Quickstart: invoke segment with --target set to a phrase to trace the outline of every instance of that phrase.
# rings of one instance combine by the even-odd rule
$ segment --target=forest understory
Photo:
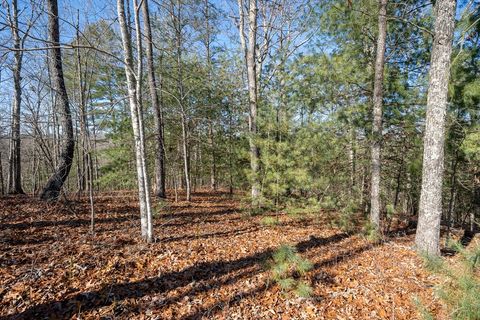
[[[433,291],[440,279],[424,270],[421,259],[412,248],[414,231],[399,227],[381,242],[373,244],[360,234],[347,234],[330,225],[332,212],[317,212],[300,216],[278,215],[278,224],[269,226],[262,224],[262,216],[251,216],[243,210],[237,197],[221,193],[197,192],[190,203],[168,199],[154,219],[156,238],[153,244],[147,244],[137,236],[139,225],[137,196],[132,192],[99,193],[95,199],[96,221],[95,234],[90,233],[90,209],[87,197],[64,203],[49,204],[28,196],[9,196],[1,199],[0,314],[1,319],[35,319],[50,318],[73,319],[413,319],[420,318],[416,298],[438,319],[445,318],[445,309]],[[298,254],[312,262],[313,268],[302,278],[314,289],[309,298],[300,298],[289,292],[283,291],[271,279],[271,273],[266,266],[273,253],[282,243],[296,246]]]

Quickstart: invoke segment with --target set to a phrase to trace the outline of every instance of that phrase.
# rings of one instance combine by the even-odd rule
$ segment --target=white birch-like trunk
[[[136,159],[137,176],[139,195],[142,237],[148,242],[152,242],[153,238],[152,218],[150,202],[149,186],[147,174],[147,169],[144,142],[144,136],[143,119],[141,103],[141,76],[142,67],[141,58],[141,36],[140,31],[138,6],[136,0],[134,0],[136,39],[139,61],[137,67],[137,75],[135,75],[134,70],[133,56],[130,36],[127,27],[124,0],[117,0],[117,5],[118,15],[121,32],[124,55],[125,71],[126,75],[132,124],[134,139]]]

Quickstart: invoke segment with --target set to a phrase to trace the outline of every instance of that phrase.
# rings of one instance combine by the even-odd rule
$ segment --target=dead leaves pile
[[[422,269],[420,260],[411,249],[411,236],[396,237],[376,246],[359,236],[350,236],[331,228],[321,215],[300,220],[284,216],[280,217],[280,224],[273,227],[262,226],[260,217],[250,217],[240,211],[238,202],[224,194],[196,193],[192,202],[169,203],[155,220],[156,243],[148,246],[138,239],[140,230],[137,203],[133,192],[99,194],[96,198],[96,230],[94,236],[89,233],[89,209],[87,199],[80,198],[68,206],[46,204],[30,197],[8,197],[0,200],[1,219],[0,232],[0,318],[11,319],[41,318],[84,319],[112,318],[119,319],[355,319],[415,319],[419,316],[413,300],[417,297],[434,314],[441,317],[442,307],[432,291],[437,280]],[[303,299],[281,291],[271,280],[264,263],[281,243],[295,244],[299,253],[315,265],[305,278],[315,291],[311,298]]]

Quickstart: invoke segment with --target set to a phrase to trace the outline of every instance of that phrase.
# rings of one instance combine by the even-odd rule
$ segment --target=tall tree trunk
[[[85,80],[83,74],[81,54],[80,48],[77,48],[76,53],[77,72],[77,76],[79,96],[79,116],[80,138],[79,136],[80,146],[76,148],[79,150],[79,156],[77,160],[78,164],[79,172],[79,192],[81,193],[85,190],[87,178],[86,174],[87,166],[87,159],[88,147],[87,149],[88,137],[87,139],[88,134],[87,130],[88,124],[86,112],[86,106],[87,102],[86,93],[86,87]],[[77,24],[77,35],[76,33],[77,41],[77,45],[80,45],[80,36],[79,21]]]
[[[189,152],[188,139],[188,132],[189,128],[187,111],[185,106],[183,77],[182,54],[182,11],[181,13],[182,6],[182,2],[178,0],[176,2],[178,9],[176,15],[175,13],[173,0],[171,3],[171,10],[172,20],[175,31],[176,53],[177,66],[178,74],[177,78],[178,100],[180,108],[182,132],[182,145],[184,168],[184,181],[186,193],[186,200],[191,201],[191,185]]]
[[[149,187],[146,166],[146,159],[144,146],[143,119],[140,101],[141,96],[139,91],[141,78],[140,74],[141,70],[141,63],[139,60],[138,69],[138,74],[135,76],[132,48],[130,35],[127,28],[127,23],[125,15],[125,9],[124,0],[117,0],[117,8],[123,46],[125,70],[127,81],[133,133],[134,138],[139,198],[142,236],[148,243],[153,241],[152,219],[150,203]],[[141,59],[141,46],[138,10],[136,0],[134,0],[135,18],[137,49],[140,61]]]
[[[350,130],[350,134],[349,151],[350,173],[350,192],[352,196],[355,196],[356,182],[356,139],[357,139],[354,125],[352,122]]]
[[[14,98],[12,110],[11,136],[9,166],[8,183],[8,193],[13,194],[24,194],[21,183],[21,151],[20,146],[21,142],[20,133],[20,124],[21,102],[22,97],[21,76],[23,53],[21,50],[22,42],[19,34],[18,9],[17,0],[12,0],[12,6],[13,12],[10,17],[10,9],[8,13],[14,43],[15,53],[14,51],[15,65],[13,72],[14,88]]]
[[[387,0],[379,0],[378,27],[378,33],[374,80],[373,101],[373,118],[371,154],[372,158],[371,189],[371,197],[370,220],[374,227],[378,231],[380,227],[380,213],[381,209],[380,192],[380,179],[381,161],[380,157],[382,138],[382,119],[383,97],[383,85],[386,43],[387,25],[386,8],[387,4]]]
[[[4,195],[4,183],[3,170],[2,155],[0,151],[0,196]]]
[[[473,194],[474,198],[473,205],[473,214],[471,222],[471,232],[473,232],[477,229],[479,225],[478,220],[480,216],[480,171],[478,167],[475,168],[474,181],[474,189]]]
[[[256,140],[257,136],[257,119],[258,91],[257,78],[258,80],[256,58],[257,18],[257,0],[249,0],[248,17],[248,47],[246,41],[244,28],[245,20],[243,0],[238,0],[239,14],[239,28],[241,44],[245,55],[245,59],[247,70],[249,101],[249,135],[250,157],[250,162],[252,174],[252,182],[251,191],[252,203],[257,205],[258,199],[260,195],[259,162],[259,157],[260,155]]]
[[[50,201],[58,199],[61,189],[67,178],[70,171],[73,159],[75,145],[72,120],[68,97],[65,85],[63,74],[62,60],[60,46],[59,22],[58,13],[58,7],[57,0],[47,0],[48,18],[48,30],[51,49],[51,57],[50,55],[52,83],[56,94],[57,109],[56,112],[60,115],[62,128],[62,133],[61,138],[59,158],[54,172],[47,182],[40,195],[41,199]]]
[[[184,170],[186,197],[186,201],[191,201],[191,189],[190,172],[190,168],[189,153],[188,144],[187,119],[184,111],[182,111],[182,117],[181,121],[182,129],[182,146],[184,165]]]
[[[211,150],[211,156],[210,175],[210,189],[214,191],[218,190],[217,189],[217,177],[216,179],[217,174],[216,163],[215,142],[213,129],[213,125],[210,121],[209,128],[209,142]]]
[[[157,151],[155,161],[155,174],[156,186],[155,195],[160,198],[166,198],[165,183],[165,155],[163,131],[163,125],[162,112],[159,97],[157,91],[157,84],[153,56],[153,49],[152,40],[153,40],[151,28],[148,0],[143,0],[142,5],[143,21],[145,37],[147,41],[146,46],[147,69],[150,95],[152,107],[154,111],[154,115],[156,135],[156,147]]]
[[[419,215],[415,241],[418,250],[427,254],[439,255],[440,222],[442,213],[442,189],[444,165],[444,144],[445,118],[447,103],[448,85],[450,73],[450,64],[455,17],[456,0],[437,0],[435,7],[436,18],[429,76],[429,86],[427,98],[426,123],[424,138],[423,169],[422,174],[422,184],[419,209]]]
[[[457,169],[459,153],[459,149],[457,148],[456,148],[454,157],[452,158],[451,165],[451,171],[452,169],[451,178],[450,195],[449,199],[447,215],[446,220],[447,218],[447,241],[449,241],[450,237],[452,214],[454,211],[455,206],[456,188],[456,181]]]
[[[212,114],[215,108],[212,104],[212,96],[211,92],[212,84],[212,80],[211,76],[212,72],[212,63],[211,44],[212,40],[211,36],[210,17],[210,7],[209,0],[204,0],[204,4],[205,8],[204,12],[205,24],[205,34],[206,62],[208,71],[207,72],[207,87],[208,85],[207,105],[210,107],[208,119],[209,121],[208,136],[210,151],[210,188],[215,191],[217,188],[217,177],[216,158],[214,132],[214,125],[213,121],[214,116]]]

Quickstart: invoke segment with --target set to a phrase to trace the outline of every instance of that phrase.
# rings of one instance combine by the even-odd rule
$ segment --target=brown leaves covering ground
[[[81,199],[69,205],[44,203],[30,197],[8,197],[1,200],[0,250],[0,319],[40,319],[44,318],[77,319],[289,319],[413,319],[420,318],[413,300],[417,296],[429,310],[438,315],[442,308],[432,290],[437,280],[422,269],[420,260],[411,249],[413,235],[399,235],[382,244],[373,245],[360,236],[350,236],[330,227],[324,213],[301,220],[282,215],[280,225],[272,227],[261,226],[261,217],[251,217],[241,212],[238,202],[224,194],[196,193],[191,203],[171,203],[155,220],[156,243],[148,245],[140,241],[137,203],[133,192],[100,194],[96,199],[96,231],[94,235],[89,234],[89,208],[87,199]],[[281,291],[272,281],[264,263],[281,243],[294,244],[300,253],[315,265],[305,278],[315,291],[311,298],[302,299]]]

